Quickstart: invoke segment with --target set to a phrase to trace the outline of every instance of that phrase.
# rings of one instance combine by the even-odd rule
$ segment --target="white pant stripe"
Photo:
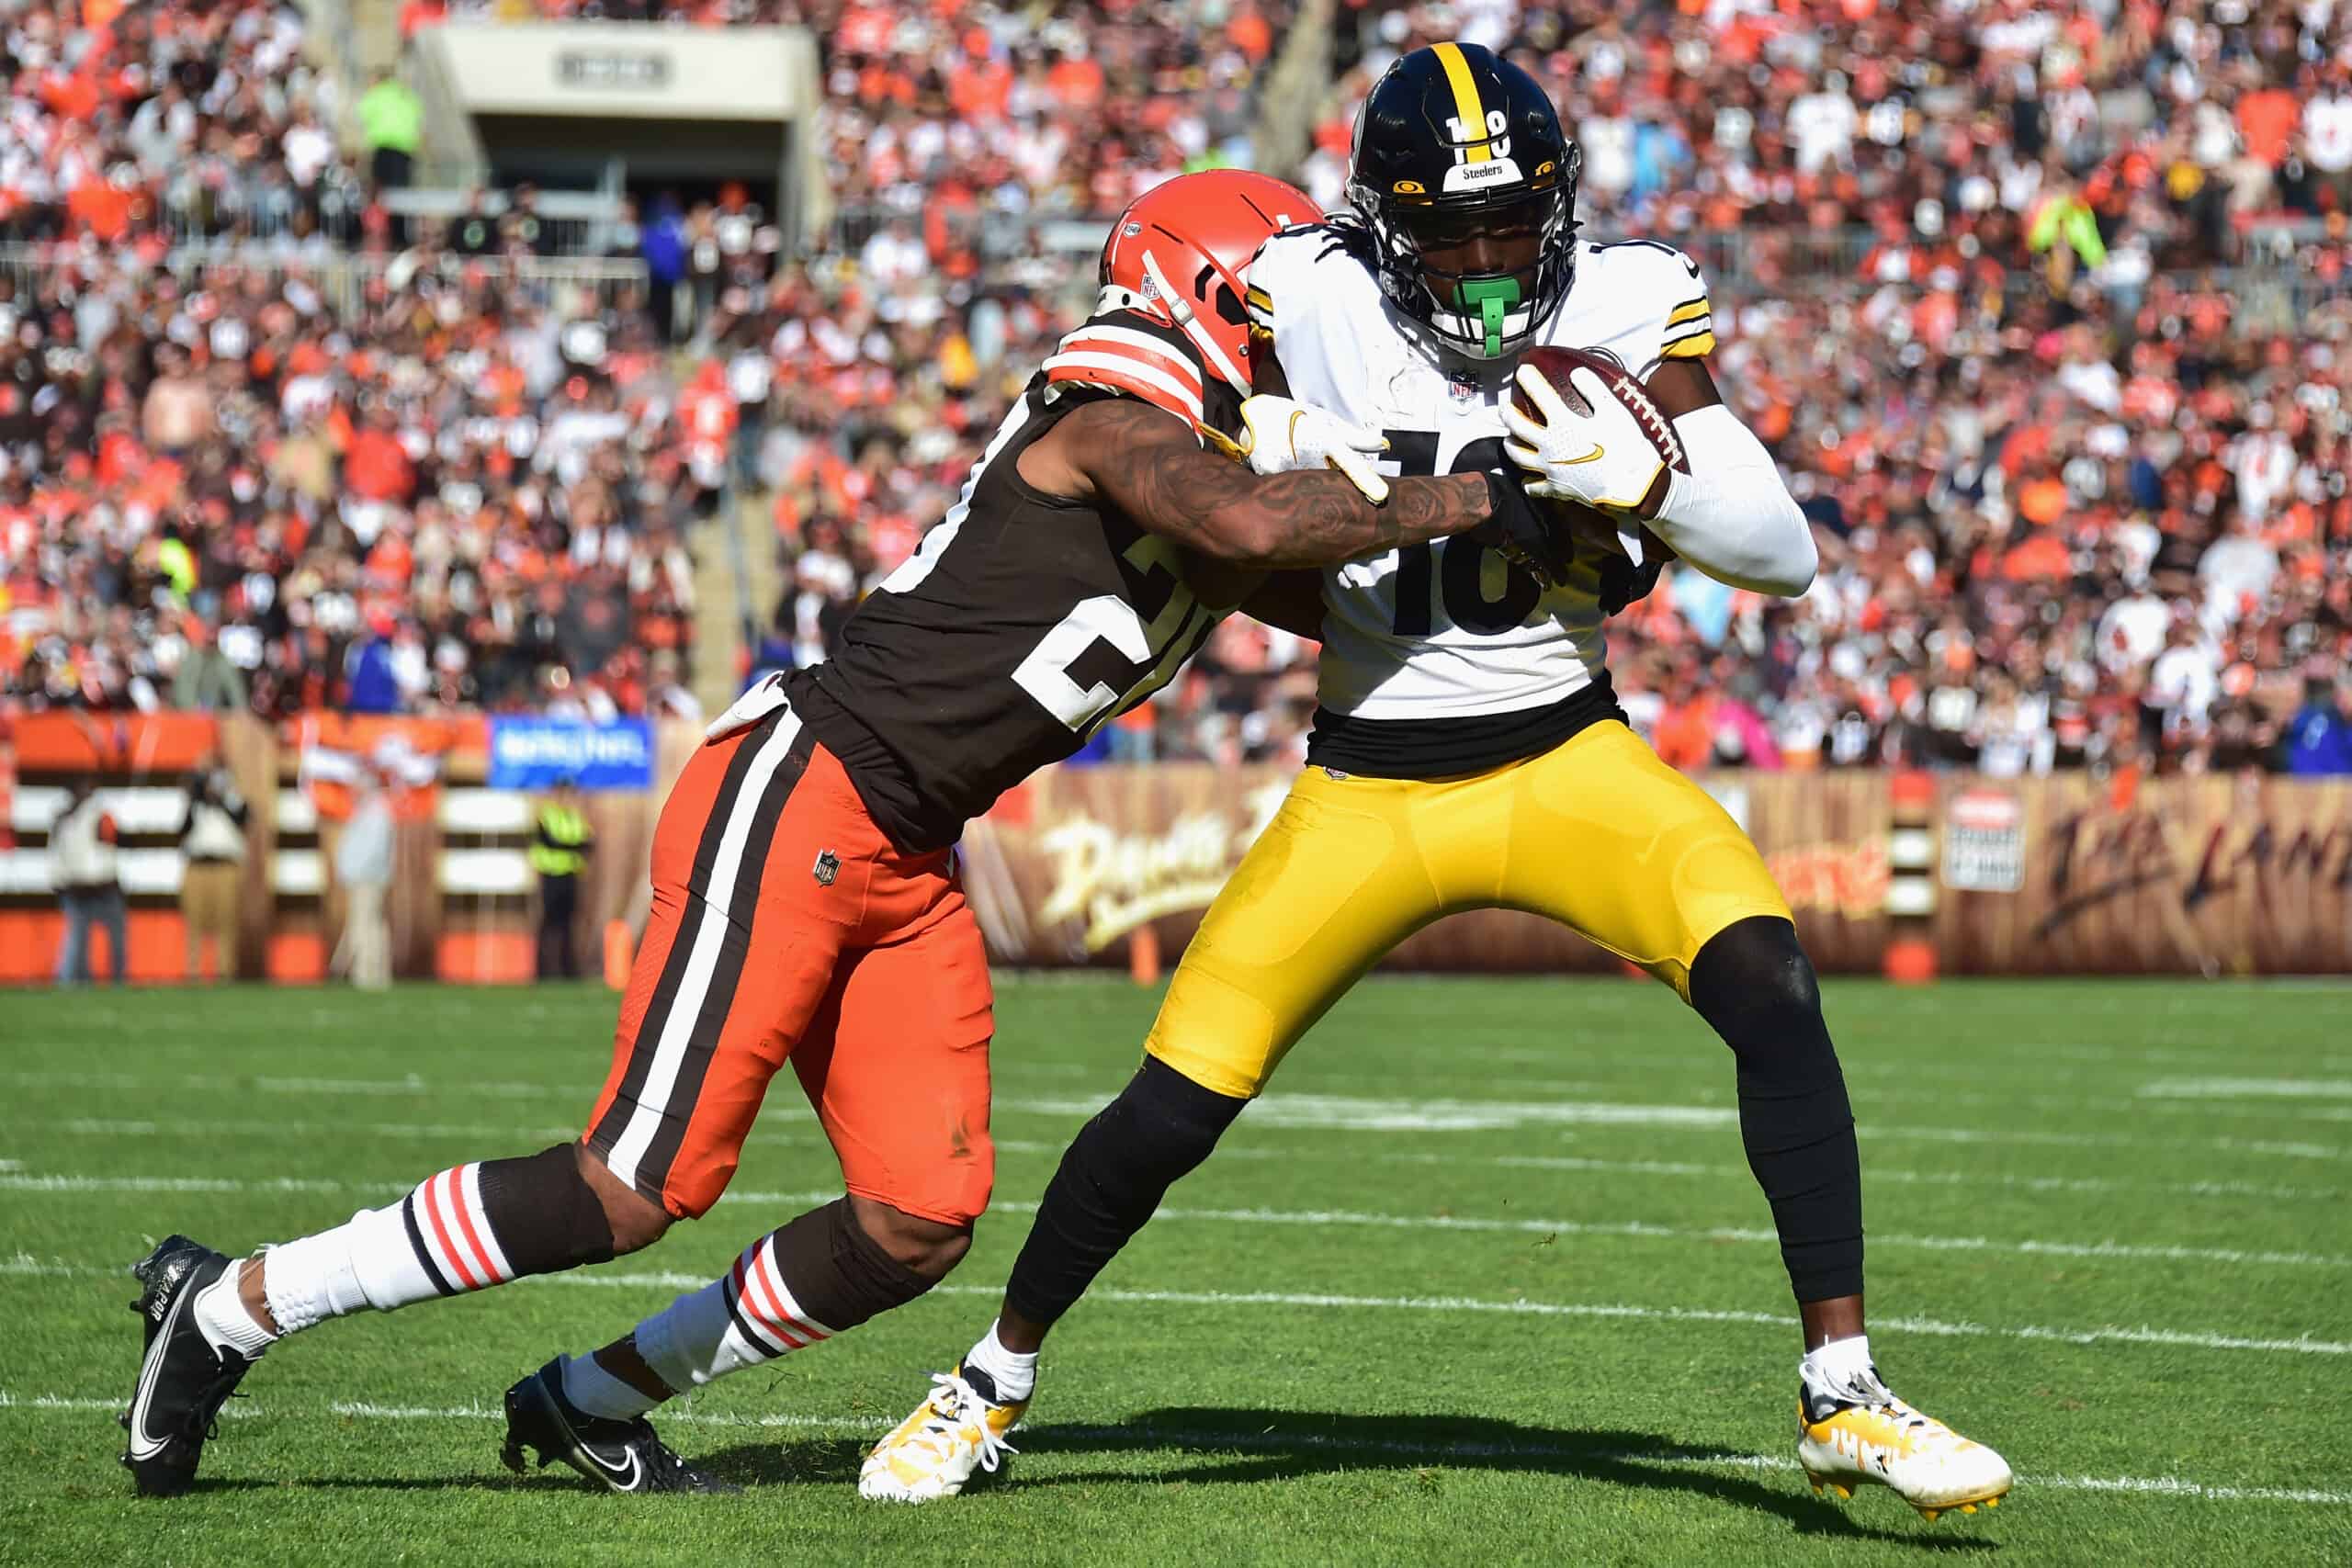
[[[676,1083],[689,1041],[706,1001],[726,932],[744,847],[768,788],[801,731],[799,716],[786,712],[779,719],[743,779],[727,822],[704,897],[688,964],[673,1003],[663,1021],[655,1055],[628,1123],[615,1143],[606,1166],[624,1183],[636,1184],[640,1165],[661,1123],[662,1111]]]

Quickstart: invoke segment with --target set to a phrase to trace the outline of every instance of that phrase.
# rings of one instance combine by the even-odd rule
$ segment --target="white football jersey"
[[[1567,584],[1548,591],[1484,544],[1455,537],[1360,559],[1325,571],[1326,643],[1320,664],[1320,702],[1328,713],[1364,721],[1444,721],[1517,713],[1555,705],[1595,682],[1605,659],[1597,564],[1579,559]],[[1329,225],[1290,230],[1267,242],[1251,265],[1247,300],[1256,325],[1268,333],[1293,397],[1386,434],[1384,473],[1410,476],[1508,468],[1499,411],[1516,360],[1479,365],[1439,353],[1388,305],[1370,267]],[[1572,289],[1536,343],[1608,350],[1645,379],[1664,357],[1702,357],[1714,347],[1706,288],[1694,261],[1668,245],[1642,241],[1580,245]]]

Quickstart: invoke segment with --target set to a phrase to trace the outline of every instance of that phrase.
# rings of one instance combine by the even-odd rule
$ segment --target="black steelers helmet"
[[[1574,207],[1581,151],[1566,138],[1550,98],[1527,73],[1478,45],[1448,42],[1415,51],[1392,64],[1372,89],[1356,124],[1347,196],[1372,236],[1380,284],[1392,303],[1446,348],[1473,359],[1495,360],[1515,354],[1556,312],[1572,282],[1576,254]],[[1498,267],[1492,245],[1467,268],[1439,265],[1497,235],[1525,236],[1524,263]]]

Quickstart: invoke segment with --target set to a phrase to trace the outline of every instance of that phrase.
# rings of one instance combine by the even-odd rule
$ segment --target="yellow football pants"
[[[1709,938],[1743,918],[1790,914],[1758,851],[1724,809],[1699,786],[1666,765],[1622,723],[1593,724],[1549,752],[1482,773],[1429,781],[1339,777],[1310,766],[1211,906],[1177,970],[1145,1048],[1199,1084],[1230,1097],[1255,1097],[1290,1046],[1390,948],[1442,915],[1476,908],[1518,908],[1553,918],[1666,981],[1688,1000],[1690,965]]]

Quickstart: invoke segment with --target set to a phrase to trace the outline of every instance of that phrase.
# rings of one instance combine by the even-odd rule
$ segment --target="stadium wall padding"
[[[1756,838],[1824,972],[1878,974],[1893,926],[1889,897],[1931,940],[1939,974],[2352,974],[2352,782],[2249,777],[1986,779],[1937,774],[1928,827],[1897,827],[1885,772],[1733,772],[1702,774],[1702,782]],[[374,746],[394,732],[435,750],[434,783],[400,826],[392,923],[398,973],[456,982],[515,983],[530,978],[536,911],[529,878],[511,874],[527,840],[519,798],[478,789],[487,760],[479,719],[266,724],[247,716],[107,717],[60,714],[0,717],[0,850],[12,874],[0,890],[0,984],[47,981],[62,927],[36,864],[45,854],[45,801],[74,773],[96,771],[107,788],[159,798],[217,750],[252,807],[237,974],[292,983],[322,978],[344,918],[331,867],[339,825],[304,785],[303,749],[324,739]],[[1288,787],[1289,769],[1168,763],[1051,769],[1012,792],[965,836],[961,870],[995,962],[1035,966],[1125,965],[1135,931],[1150,925],[1162,953],[1178,954],[1205,907]],[[700,726],[675,720],[658,728],[654,791],[587,797],[599,847],[584,880],[576,946],[594,975],[608,920],[640,931],[650,898],[644,873],[662,795],[701,739]],[[1571,933],[1521,912],[1476,910],[1442,920],[1405,943],[1389,961],[1395,968],[1470,972],[1622,972],[1623,965]],[[172,983],[185,977],[175,875],[132,891],[130,932],[132,979]],[[174,854],[168,833],[138,833],[152,869]],[[455,868],[507,867],[504,881]]]
[[[1889,898],[1901,866],[1924,863],[1925,922],[1942,975],[2352,974],[2352,782],[2263,777],[2094,778],[2085,773],[1997,781],[1963,774],[1937,774],[1927,829],[1895,828],[1889,772],[1724,771],[1700,779],[1757,840],[1792,908],[1809,951],[1824,972],[1878,974],[1890,934]],[[1179,953],[1206,904],[1287,787],[1287,769],[1161,765],[1053,770],[1020,788],[967,834],[963,848],[967,884],[998,962],[1034,964],[1124,964],[1127,934],[1148,919],[1165,953]],[[1392,967],[1442,971],[1613,972],[1620,962],[1543,919],[1510,910],[1456,914],[1417,934],[1390,958]]]

